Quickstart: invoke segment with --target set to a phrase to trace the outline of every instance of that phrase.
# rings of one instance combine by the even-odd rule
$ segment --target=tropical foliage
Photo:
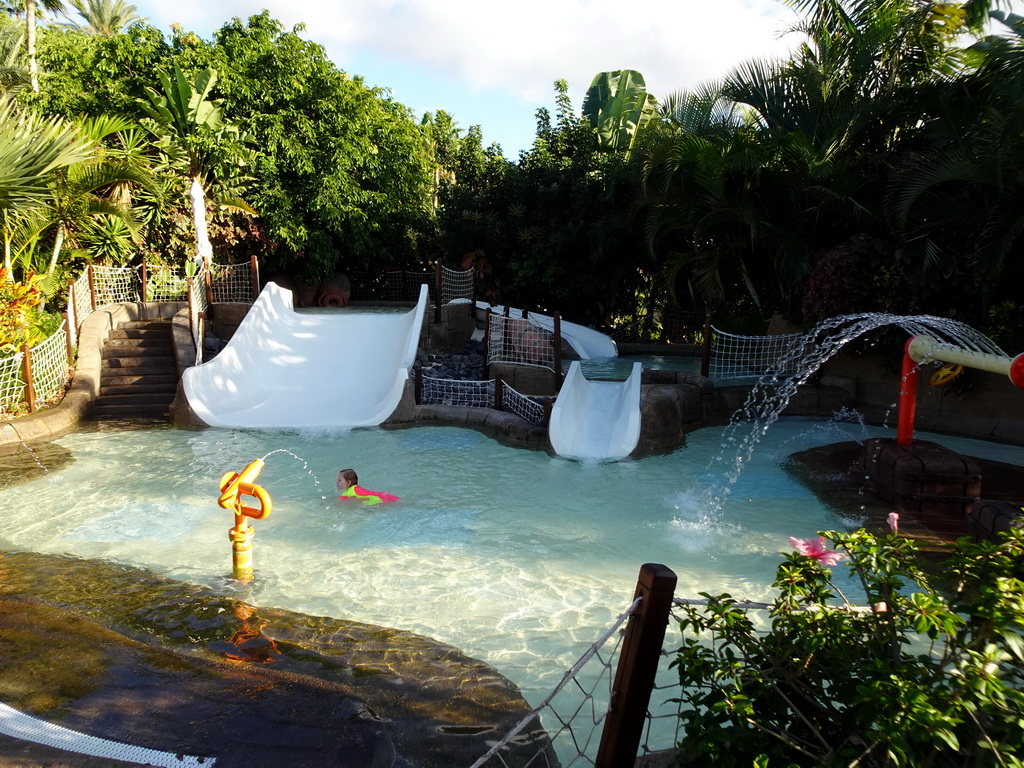
[[[25,20],[10,17],[0,28],[0,87],[14,91],[22,113],[39,122],[112,117],[134,124],[103,137],[103,170],[125,169],[125,180],[87,190],[93,204],[122,207],[78,220],[73,248],[57,247],[63,229],[52,215],[78,171],[42,170],[29,200],[2,206],[6,264],[56,275],[62,262],[84,258],[110,259],[260,258],[264,269],[312,283],[337,270],[421,268],[436,260],[475,268],[481,298],[552,311],[623,333],[656,333],[666,313],[725,316],[736,330],[757,330],[776,312],[797,320],[858,311],[951,313],[1012,343],[1023,343],[1021,302],[1014,289],[1024,276],[1019,235],[1024,224],[1020,183],[1023,23],[999,0],[937,3],[914,0],[785,0],[800,16],[793,29],[803,41],[786,60],[742,62],[723,80],[655,99],[636,70],[597,73],[578,112],[563,81],[555,84],[554,107],[538,109],[534,145],[511,161],[474,126],[462,129],[454,116],[440,110],[415,119],[408,109],[334,65],[300,26],[288,31],[266,13],[225,23],[209,41],[177,27],[166,37],[119,0],[75,0],[64,9],[83,23],[42,23],[38,35],[39,93],[31,94]],[[999,34],[982,37],[985,22],[996,23]]]
[[[878,537],[865,531],[826,534],[838,551],[793,539],[798,548],[779,565],[774,585],[779,592],[768,611],[767,627],[760,627],[730,595],[705,595],[707,605],[685,605],[680,625],[684,638],[674,663],[680,678],[683,734],[679,747],[680,765],[751,766],[901,766],[1024,765],[1024,725],[1019,716],[1024,703],[1024,584],[1019,577],[1024,537],[1017,529],[997,543],[961,541],[955,555],[940,570],[954,582],[944,591],[935,588],[922,569],[914,543],[894,532]],[[856,607],[849,602],[854,590],[863,594]]]

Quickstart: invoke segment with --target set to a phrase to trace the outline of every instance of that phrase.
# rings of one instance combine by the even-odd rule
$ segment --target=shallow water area
[[[773,426],[733,484],[725,479],[732,458],[720,427],[689,434],[686,447],[671,454],[609,464],[583,464],[502,445],[472,430],[436,427],[403,430],[297,431],[164,430],[72,433],[56,441],[75,461],[0,491],[4,520],[0,548],[71,554],[126,563],[223,590],[231,566],[230,513],[216,506],[220,476],[266,456],[265,466],[257,481],[274,499],[270,517],[255,522],[253,599],[260,605],[399,628],[435,637],[487,662],[520,686],[531,705],[540,702],[562,675],[629,604],[641,563],[662,562],[679,574],[678,597],[727,591],[742,599],[766,600],[781,552],[789,550],[788,538],[860,523],[837,515],[779,467],[790,453],[821,444],[893,434],[881,428],[788,419]],[[398,494],[400,502],[373,507],[339,502],[335,485],[337,471],[355,467],[363,487]],[[1003,459],[1020,448],[921,434],[967,454]],[[709,514],[708,494],[726,494],[720,513]]]

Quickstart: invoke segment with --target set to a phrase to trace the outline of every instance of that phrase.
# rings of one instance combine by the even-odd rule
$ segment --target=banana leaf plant
[[[641,73],[634,70],[618,70],[600,73],[594,77],[585,97],[582,110],[598,137],[599,145],[606,150],[628,150],[632,148],[641,129],[657,115],[658,107],[656,99],[646,92],[645,81]]]

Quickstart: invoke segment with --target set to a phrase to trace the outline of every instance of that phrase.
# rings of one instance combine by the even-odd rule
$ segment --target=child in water
[[[391,502],[398,501],[399,497],[386,492],[377,492],[364,489],[358,485],[358,477],[354,469],[343,469],[338,473],[337,486],[342,493],[338,500],[357,499],[365,505],[375,505],[384,502]]]

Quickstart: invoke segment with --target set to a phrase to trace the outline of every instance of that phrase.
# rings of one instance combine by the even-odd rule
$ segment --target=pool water
[[[723,428],[702,429],[688,436],[687,445],[671,454],[609,464],[582,464],[536,452],[508,448],[472,430],[438,427],[330,432],[179,430],[73,433],[57,440],[76,460],[35,480],[0,490],[0,547],[107,559],[146,568],[225,591],[231,566],[230,514],[216,505],[220,477],[272,452],[258,481],[273,498],[273,513],[255,523],[254,557],[257,577],[249,599],[256,604],[400,628],[446,641],[485,661],[519,685],[530,704],[537,704],[575,661],[629,604],[641,563],[664,562],[679,575],[678,597],[726,591],[741,599],[762,600],[770,596],[770,584],[789,536],[807,537],[822,529],[849,528],[859,523],[822,503],[779,467],[788,454],[821,444],[891,435],[891,430],[787,418],[773,426],[741,473],[719,514],[708,516],[707,494],[725,492],[724,475],[733,458],[722,448]],[[341,467],[355,467],[364,487],[398,494],[400,502],[378,507],[350,506],[336,500],[335,476]],[[1020,448],[921,434],[968,454],[1004,460]]]
[[[701,361],[699,357],[676,355],[627,355],[618,357],[589,359],[580,361],[581,370],[584,376],[589,379],[614,380],[625,381],[631,373],[634,362],[641,362],[645,370],[661,370],[700,373]],[[567,371],[571,362],[565,360],[563,366]]]

